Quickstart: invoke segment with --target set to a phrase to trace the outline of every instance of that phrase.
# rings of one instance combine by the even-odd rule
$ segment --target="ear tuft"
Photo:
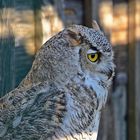
[[[97,30],[100,30],[100,28],[96,21],[94,19],[92,22],[92,27]]]
[[[70,27],[68,28],[67,28],[64,34],[64,36],[67,40],[67,41],[71,43],[72,46],[76,46],[80,44],[81,42],[81,36],[79,32],[77,32],[79,31],[71,27]]]

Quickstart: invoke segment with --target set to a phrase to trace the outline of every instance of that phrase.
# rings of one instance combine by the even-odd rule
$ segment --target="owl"
[[[89,28],[81,25],[72,25],[66,28],[54,36],[43,45],[36,55],[34,62],[30,71],[17,88],[10,92],[0,99],[0,139],[3,140],[96,140],[97,138],[99,124],[101,111],[105,104],[107,99],[108,90],[111,84],[114,73],[113,53],[112,48],[106,37],[100,29],[96,22],[93,22],[93,28]]]

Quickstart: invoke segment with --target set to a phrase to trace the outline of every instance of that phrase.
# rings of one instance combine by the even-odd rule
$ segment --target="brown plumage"
[[[28,74],[18,87],[0,99],[0,139],[3,140],[71,140],[75,139],[80,140],[86,139],[87,140],[96,140],[101,110],[105,103],[107,98],[108,87],[110,86],[112,78],[114,74],[113,53],[110,45],[103,33],[97,28],[89,28],[79,25],[73,25],[65,29],[53,37],[43,45],[37,54],[32,67]],[[93,27],[97,26],[96,22]]]

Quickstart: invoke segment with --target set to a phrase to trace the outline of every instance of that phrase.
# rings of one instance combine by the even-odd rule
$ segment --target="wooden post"
[[[34,5],[34,18],[35,22],[34,20],[35,28],[35,54],[40,47],[41,47],[42,43],[42,36],[43,36],[42,32],[42,28],[41,17],[42,19],[41,14],[41,8],[42,0],[35,0],[37,1],[33,1]]]
[[[137,140],[140,140],[140,124],[139,126],[140,122],[140,40],[138,41],[137,42],[136,48],[137,46],[136,51],[136,118],[137,124],[136,122],[137,127],[136,125],[137,131]]]
[[[128,128],[127,139],[130,140],[136,140],[136,108],[135,104],[136,102],[135,98],[136,98],[135,84],[136,84],[135,80],[136,74],[135,76],[136,68],[136,64],[135,66],[136,59],[135,36],[135,0],[129,0],[128,9],[128,26],[129,24],[128,31],[128,63],[129,63],[128,66]]]
[[[87,27],[92,27],[92,0],[85,0],[83,1],[84,9],[84,25],[89,26]]]
[[[140,1],[138,0],[136,0],[136,11],[137,15],[139,15],[136,20],[137,21],[136,24],[136,29],[137,33],[136,38],[137,36],[136,45],[136,75],[135,73],[136,77],[136,86],[135,84],[136,88],[136,131],[137,135],[136,133],[137,140],[140,140],[140,36],[137,34],[140,34],[140,32],[137,30],[140,29],[140,8],[139,10]]]
[[[140,124],[139,126],[140,122],[140,39],[138,42],[137,40],[136,51],[136,123],[137,121],[136,125],[137,131],[136,129],[137,135],[136,133],[137,137],[137,140],[140,140]]]

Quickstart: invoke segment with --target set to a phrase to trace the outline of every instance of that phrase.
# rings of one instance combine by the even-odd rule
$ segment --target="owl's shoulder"
[[[32,138],[33,138],[34,135],[38,134],[38,137],[42,135],[43,133],[47,136],[51,135],[55,130],[61,124],[66,111],[66,103],[65,94],[63,90],[58,89],[53,85],[41,86],[43,85],[38,85],[36,86],[31,88],[26,91],[15,90],[0,99],[1,106],[0,107],[0,128],[4,128],[3,129],[0,133],[0,137],[5,138],[11,137],[14,135],[18,136],[23,137],[23,132],[26,133],[26,137],[28,136]]]

